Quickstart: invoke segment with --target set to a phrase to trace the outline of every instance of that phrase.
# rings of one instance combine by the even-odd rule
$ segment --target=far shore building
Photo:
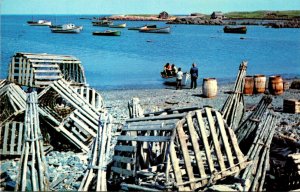
[[[205,14],[199,13],[191,13],[191,16],[200,17],[205,17]]]
[[[224,19],[225,18],[224,14],[220,11],[216,11],[211,14],[211,19]]]
[[[168,19],[169,15],[166,11],[164,11],[160,13],[158,17],[158,18],[163,19]]]

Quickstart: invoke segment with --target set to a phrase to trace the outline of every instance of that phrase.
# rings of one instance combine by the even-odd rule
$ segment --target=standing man
[[[191,80],[191,89],[194,89],[192,88],[196,89],[197,87],[198,70],[198,68],[197,68],[195,63],[193,63],[192,66],[191,70],[190,68]]]
[[[182,84],[181,84],[183,76],[183,71],[182,73],[181,68],[178,68],[178,71],[176,75],[176,83],[177,81],[176,87],[176,91],[178,89],[182,89]]]

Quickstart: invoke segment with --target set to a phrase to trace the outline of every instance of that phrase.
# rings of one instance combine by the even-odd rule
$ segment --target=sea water
[[[12,16],[6,15],[1,17],[1,79],[6,78],[11,57],[17,52],[45,53],[75,56],[82,61],[88,84],[99,89],[123,89],[146,88],[161,88],[165,86],[160,76],[164,64],[168,62],[182,68],[183,71],[189,71],[193,61],[198,65],[200,77],[197,81],[202,82],[202,78],[212,77],[217,78],[219,82],[234,81],[240,63],[244,60],[248,61],[247,75],[261,74],[270,75],[280,74],[285,78],[300,77],[300,29],[276,29],[259,26],[247,26],[247,34],[223,34],[223,26],[193,25],[171,25],[171,34],[154,34],[128,30],[127,28],[121,29],[121,36],[117,37],[101,36],[92,36],[93,31],[103,31],[110,28],[92,26],[91,20],[79,19],[81,17],[87,17],[91,18],[94,16],[46,15],[35,15],[33,20],[44,19],[51,20],[53,24],[59,24],[72,23],[83,26],[83,31],[78,34],[66,34],[52,33],[48,27],[29,26],[26,22],[33,17],[29,15]],[[162,27],[167,25],[163,22],[137,21],[114,21],[115,24],[126,23],[128,27],[142,26],[146,24],[155,24]]]

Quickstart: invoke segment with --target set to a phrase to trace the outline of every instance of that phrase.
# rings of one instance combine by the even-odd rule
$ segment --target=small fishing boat
[[[224,30],[224,33],[233,33],[246,34],[247,30],[246,26],[238,27],[233,27],[225,26],[223,30]]]
[[[176,85],[176,76],[166,76],[164,72],[161,72],[161,76],[164,81],[164,84],[169,85]],[[184,86],[187,85],[187,84],[190,79],[190,73],[186,72],[183,73],[182,83],[180,83]]]
[[[103,32],[95,31],[97,32],[93,32],[93,35],[104,36],[120,36],[121,35],[121,31],[113,30],[107,30]]]
[[[108,26],[113,25],[113,22],[109,20],[94,20],[96,21],[92,21],[92,25],[95,26],[106,27],[110,27]]]
[[[170,27],[168,26],[169,27],[157,28],[150,28],[146,27],[148,28],[143,28],[139,30],[139,32],[150,33],[170,33]]]
[[[65,25],[61,25],[51,26],[50,28],[53,33],[80,33],[80,32],[83,28],[83,26],[76,26],[73,24],[63,24]]]
[[[129,27],[128,30],[140,30],[146,28],[157,28],[157,26],[155,25],[143,25],[145,26],[137,27]]]
[[[112,25],[109,25],[110,28],[126,28],[126,23],[122,24]]]
[[[28,25],[33,26],[51,26],[51,21],[43,20],[39,20],[37,21],[27,21]]]

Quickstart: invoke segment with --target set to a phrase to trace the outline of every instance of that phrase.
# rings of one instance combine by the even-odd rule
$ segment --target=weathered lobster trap
[[[110,182],[116,185],[121,182],[122,189],[127,190],[171,190],[190,191],[205,187],[207,184],[212,183],[225,177],[236,173],[245,168],[248,163],[242,152],[240,150],[234,132],[226,124],[220,113],[213,109],[207,107],[202,110],[197,110],[193,111],[167,115],[153,116],[128,119],[120,135],[117,139],[117,144],[114,150],[115,153],[111,169],[112,174]]]
[[[62,78],[70,82],[75,85],[82,85],[86,84],[86,81],[83,68],[80,60],[72,56],[56,55],[49,54],[21,53],[16,53],[12,58],[11,62],[9,66],[8,80],[15,83],[23,86],[36,87],[41,88],[46,87],[54,81],[60,80]]]
[[[93,140],[96,135],[98,128],[98,121],[100,113],[98,108],[97,109],[92,105],[67,82],[63,78],[62,80],[55,81],[42,91],[39,95],[40,113],[42,117],[50,126],[54,128],[81,150],[85,152],[89,151],[89,147]]]

